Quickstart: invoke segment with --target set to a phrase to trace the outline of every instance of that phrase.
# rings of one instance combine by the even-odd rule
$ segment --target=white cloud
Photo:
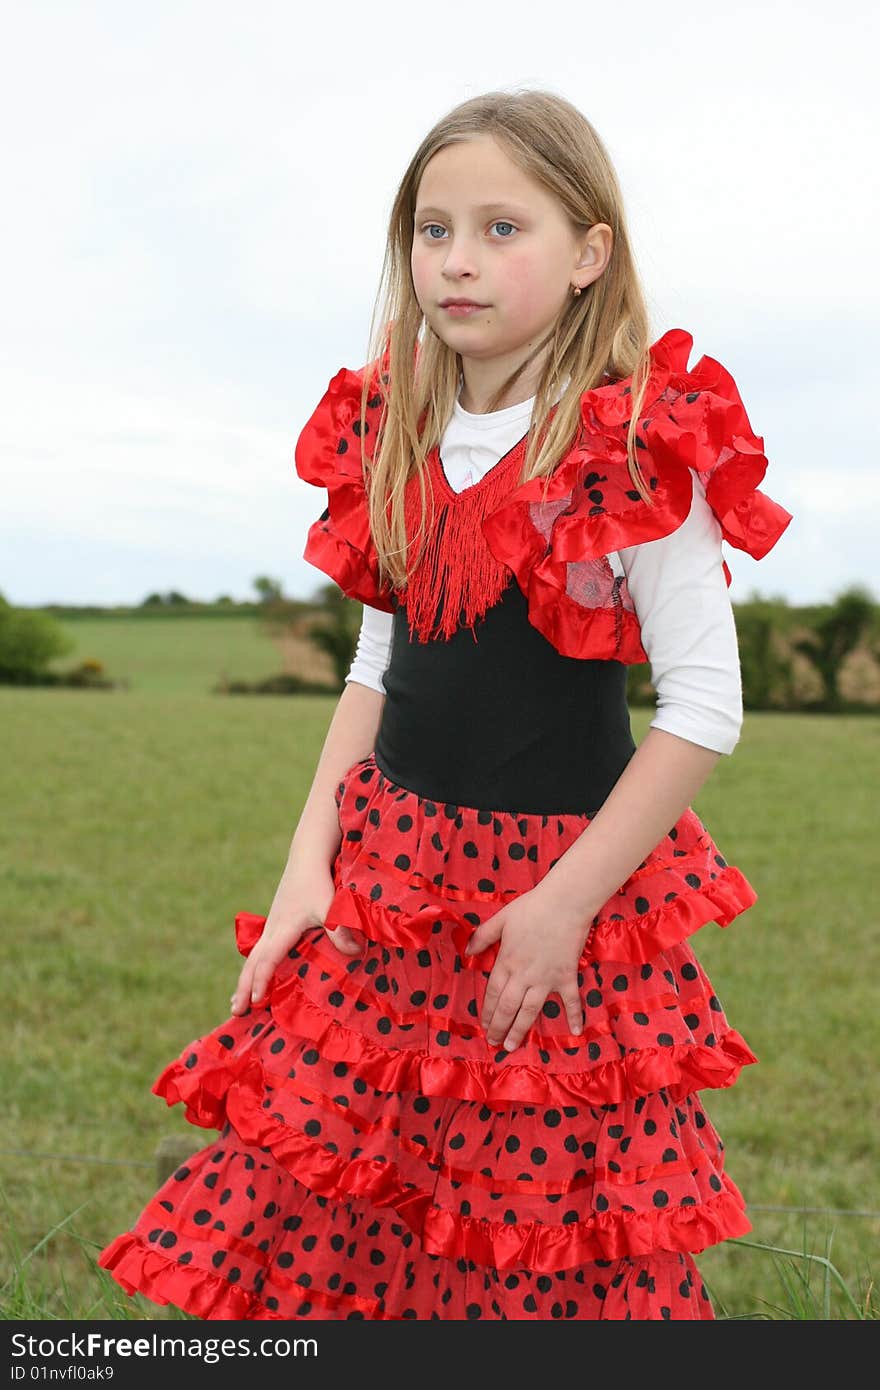
[[[361,365],[391,199],[410,156],[434,120],[457,101],[491,87],[548,86],[584,109],[609,147],[623,186],[632,237],[657,331],[679,325],[694,333],[694,355],[717,355],[733,372],[773,463],[765,489],[798,515],[778,549],[759,564],[735,555],[735,593],[747,581],[803,601],[821,600],[845,574],[880,586],[867,512],[876,509],[869,368],[880,286],[871,273],[878,186],[868,175],[877,134],[871,65],[878,11],[864,2],[834,13],[813,2],[663,9],[637,0],[622,12],[552,3],[541,8],[513,0],[502,11],[457,3],[425,12],[399,0],[369,11],[349,0],[313,14],[287,3],[173,3],[124,3],[18,5],[8,22],[0,68],[6,214],[0,227],[3,297],[0,420],[5,522],[0,588],[12,602],[137,600],[152,588],[187,587],[194,593],[247,592],[253,572],[277,572],[291,592],[305,593],[323,578],[300,560],[307,525],[321,509],[320,495],[291,475],[295,436],[339,365]]]

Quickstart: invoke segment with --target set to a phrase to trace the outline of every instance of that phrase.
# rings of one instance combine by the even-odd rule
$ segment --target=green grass
[[[156,1187],[152,1155],[161,1136],[186,1133],[196,1150],[209,1138],[149,1091],[155,1076],[187,1043],[223,1019],[241,963],[232,936],[236,911],[267,913],[335,702],[325,697],[223,699],[190,689],[173,694],[160,685],[119,694],[59,689],[0,690],[0,716],[10,752],[0,763],[0,787],[6,812],[0,830],[0,899],[7,1017],[2,1080],[5,1122],[0,1148],[0,1183],[9,1207],[5,1268],[7,1307],[42,1307],[41,1317],[121,1316],[93,1262],[97,1251],[130,1223]],[[727,1143],[727,1169],[752,1204],[879,1210],[872,1124],[878,942],[871,875],[880,718],[751,714],[734,757],[722,759],[694,804],[724,853],[754,884],[760,900],[725,932],[708,925],[693,941],[730,1018],[761,1059],[729,1090],[701,1093],[709,1113]],[[814,1255],[812,1297],[838,1317],[855,1316],[839,1284],[821,1272],[833,1231],[832,1261],[859,1306],[877,1254],[878,1219],[790,1215],[752,1210],[753,1243]],[[774,1316],[804,1292],[785,1257],[730,1241],[697,1260],[726,1316]],[[152,1304],[121,1296],[131,1315],[162,1316]],[[635,738],[645,733],[649,711],[633,711]],[[787,1293],[778,1268],[795,1281]]]
[[[223,671],[231,679],[258,680],[277,673],[281,666],[278,650],[262,631],[258,620],[248,617],[184,617],[166,620],[152,617],[137,618],[111,616],[58,622],[73,640],[76,648],[53,665],[63,670],[91,658],[102,662],[110,679],[128,681],[132,690],[160,694],[175,694],[209,692]]]

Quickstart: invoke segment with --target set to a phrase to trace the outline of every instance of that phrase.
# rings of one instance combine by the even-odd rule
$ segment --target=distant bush
[[[71,652],[76,644],[51,614],[39,609],[21,609],[10,605],[4,596],[0,594],[0,684],[34,686],[71,686],[110,689],[116,684],[107,677],[102,663],[90,657],[67,671],[49,670],[50,663]]]
[[[11,684],[29,684],[38,682],[47,671],[52,661],[71,652],[75,646],[73,640],[51,616],[39,610],[16,609],[0,594],[0,682]]]
[[[145,597],[142,604],[143,607],[161,607],[189,605],[191,601],[179,591],[171,590],[164,593],[154,592]]]
[[[830,603],[796,607],[779,597],[764,597],[754,592],[746,601],[733,604],[739,651],[744,706],[746,710],[794,710],[817,712],[870,712],[880,708],[880,609],[867,588],[853,584],[836,595]],[[628,701],[633,705],[652,705],[655,698],[648,663],[628,668]]]
[[[213,689],[213,693],[228,694],[315,694],[326,695],[333,692],[327,684],[307,680],[292,674],[280,673],[255,682],[248,682],[241,680],[225,680],[218,683]]]
[[[94,659],[86,659],[77,666],[65,672],[59,674],[59,681],[67,685],[109,689],[115,687],[116,682],[106,677],[103,663]]]

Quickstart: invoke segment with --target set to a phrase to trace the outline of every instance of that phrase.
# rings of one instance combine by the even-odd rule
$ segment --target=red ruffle
[[[98,1263],[109,1271],[127,1294],[140,1293],[155,1303],[164,1306],[169,1304],[202,1320],[301,1320],[294,1311],[276,1312],[269,1309],[259,1295],[231,1285],[224,1279],[192,1266],[183,1266],[152,1248],[135,1232],[128,1232],[117,1237],[99,1257]],[[333,1295],[324,1290],[299,1288],[296,1295],[296,1305],[307,1297],[324,1316],[350,1316],[353,1309],[362,1318],[370,1320],[400,1320],[400,1315],[380,1310],[375,1300],[367,1300],[351,1295]]]
[[[152,1249],[134,1232],[126,1232],[116,1237],[99,1255],[98,1264],[112,1274],[128,1296],[139,1292],[155,1303],[164,1306],[170,1304],[201,1319],[243,1320],[283,1320],[268,1310],[257,1295],[237,1287],[210,1273],[182,1265]]]
[[[218,1104],[210,1086],[211,1065],[203,1061],[192,1070],[178,1064],[175,1074],[153,1088],[171,1104],[183,1099],[189,1122],[218,1130],[227,1120],[244,1143],[271,1155],[291,1174],[315,1193],[330,1199],[365,1198],[378,1207],[391,1206],[417,1236],[423,1251],[453,1258],[462,1256],[495,1268],[525,1267],[552,1272],[594,1259],[646,1254],[659,1249],[697,1253],[709,1245],[750,1230],[741,1193],[722,1170],[713,1178],[718,1194],[692,1205],[676,1204],[666,1209],[593,1211],[588,1219],[559,1225],[539,1221],[501,1222],[459,1215],[437,1201],[433,1192],[403,1179],[396,1163],[341,1156],[284,1122],[280,1089],[285,1083],[280,1073],[265,1074],[261,1060],[252,1054],[244,1066],[230,1065],[224,1101]],[[365,1064],[365,1051],[346,1044],[343,1057],[357,1067],[357,1075],[380,1090],[391,1090],[386,1077]],[[312,1009],[307,1009],[301,1022],[316,1024],[301,1034],[331,1062],[341,1054],[329,1046]],[[692,1153],[690,1162],[712,1164],[705,1150]],[[274,1016],[282,1021],[273,1002]]]
[[[533,479],[519,486],[481,524],[492,553],[511,568],[529,602],[529,620],[564,656],[613,658],[628,664],[649,660],[641,643],[639,623],[624,581],[615,580],[606,556],[620,549],[663,537],[678,529],[690,511],[693,487],[690,469],[699,475],[725,540],[759,559],[768,553],[792,519],[790,513],[756,488],[768,468],[761,438],[754,435],[733,378],[717,360],[704,356],[688,371],[692,335],[673,328],[651,346],[652,364],[639,432],[641,466],[652,490],[654,506],[649,506],[633,486],[627,466],[626,437],[630,414],[631,377],[583,393],[581,405],[582,428],[574,446],[557,465],[544,496],[545,479]]]
[[[186,1117],[189,1122],[200,1127],[219,1129],[225,1122],[228,1089],[248,1067],[250,1060],[245,1053],[231,1059],[220,1052],[213,1062],[208,1056],[199,1057],[197,1066],[189,1067],[178,1057],[165,1067],[153,1083],[152,1092],[165,1099],[169,1107],[180,1103],[184,1104]]]
[[[395,1272],[394,1293],[386,1289],[383,1299],[359,1297],[347,1287],[335,1294],[311,1281],[307,1287],[287,1278],[279,1280],[276,1267],[269,1283],[275,1308],[268,1307],[265,1293],[250,1292],[192,1264],[184,1265],[152,1248],[143,1237],[141,1221],[137,1230],[120,1235],[99,1255],[98,1264],[108,1270],[127,1294],[140,1293],[162,1307],[169,1304],[204,1320],[298,1320],[329,1317],[392,1320],[415,1316],[414,1304],[421,1309],[420,1318],[470,1318],[466,1280],[452,1307],[438,1290],[432,1255],[425,1251],[415,1256],[420,1266],[418,1281],[404,1271],[403,1260]],[[679,1318],[712,1319],[713,1311],[690,1252],[652,1249],[645,1256],[621,1256],[616,1267],[609,1259],[577,1270],[603,1278],[599,1293],[587,1283],[582,1296],[599,1302],[593,1317],[612,1320],[669,1318],[672,1307]],[[500,1289],[510,1310],[503,1316],[523,1319],[523,1286],[518,1277]],[[562,1317],[562,1306],[549,1303],[555,1292],[548,1290],[546,1311],[532,1294],[532,1318]],[[710,1221],[724,1218],[718,1201],[718,1211],[708,1215]],[[435,1239],[442,1242],[446,1234],[437,1223]],[[420,1286],[418,1294],[411,1291],[415,1282]],[[405,1267],[408,1272],[414,1262],[410,1258]],[[569,1304],[564,1316],[572,1316]],[[226,1247],[218,1241],[218,1252]]]
[[[694,339],[682,329],[671,329],[651,346],[651,367],[639,435],[641,464],[652,491],[654,506],[648,506],[632,485],[625,454],[631,395],[630,377],[582,393],[581,428],[574,445],[557,464],[544,497],[545,479],[533,479],[514,488],[480,523],[493,559],[512,571],[528,601],[529,620],[564,656],[615,659],[630,664],[649,660],[641,641],[640,625],[624,578],[615,576],[607,558],[614,551],[670,534],[685,521],[692,503],[692,469],[699,476],[725,541],[759,559],[768,553],[791,521],[793,515],[757,488],[768,467],[761,438],[753,433],[734,379],[718,361],[703,355],[692,369],[686,367]],[[295,460],[299,477],[328,491],[328,508],[310,527],[303,557],[330,576],[348,596],[385,611],[394,611],[398,598],[389,582],[380,586],[377,554],[370,528],[357,428],[364,371],[344,368],[335,375],[296,443]],[[367,408],[367,432],[379,428],[383,399],[378,380],[389,358],[386,348]],[[732,578],[725,560],[721,560],[728,586]]]
[[[387,584],[380,586],[377,554],[371,533],[358,433],[361,393],[365,368],[355,372],[343,367],[332,379],[320,402],[298,437],[295,452],[296,471],[303,480],[328,491],[328,507],[309,529],[303,557],[334,580],[347,596],[384,611],[393,611],[392,588]],[[376,374],[374,391],[367,401],[366,424],[368,433],[376,430],[381,416],[382,398]]]
[[[362,1068],[365,1079],[386,1092],[418,1092],[467,1100],[611,1103],[669,1086],[674,1095],[733,1084],[742,1066],[757,1059],[728,1021],[687,939],[710,919],[726,925],[758,897],[740,870],[727,862],[691,807],[597,914],[577,971],[585,1022],[581,1035],[572,1035],[563,1011],[550,1003],[511,1053],[490,1045],[478,1020],[482,993],[501,946],[497,941],[473,957],[463,954],[476,929],[519,895],[530,891],[584,828],[588,817],[501,814],[489,817],[470,807],[438,807],[385,778],[371,754],[350,767],[336,789],[342,842],[333,865],[335,892],[322,926],[308,930],[276,969],[268,998],[273,1020],[294,1036],[321,1039],[322,1052],[333,1061]],[[266,917],[241,911],[234,920],[238,949],[247,956],[264,929]],[[361,938],[358,958],[341,956],[326,933],[343,924]],[[207,1094],[222,1098],[224,1074],[211,1078],[212,1059],[204,1058]],[[497,884],[485,876],[493,855],[505,864],[506,877]],[[189,1086],[178,1066],[170,1080]]]
[[[741,1194],[727,1176],[722,1177],[726,1189],[706,1205],[676,1209],[668,1213],[661,1211],[636,1213],[596,1215],[588,1222],[553,1228],[534,1223],[528,1231],[501,1223],[477,1222],[438,1208],[428,1210],[421,1236],[424,1251],[452,1258],[463,1256],[499,1269],[523,1267],[549,1273],[591,1260],[643,1254],[658,1250],[697,1253],[728,1238],[745,1235],[753,1228],[744,1212]]]
[[[277,971],[266,1000],[272,1016],[288,1034],[310,1039],[326,1059],[352,1065],[367,1083],[389,1093],[407,1092],[501,1105],[514,1102],[533,1104],[607,1104],[665,1089],[673,1101],[702,1089],[723,1089],[734,1085],[743,1067],[758,1061],[739,1031],[728,1026],[712,1046],[693,1042],[664,1046],[646,1046],[606,1062],[569,1071],[551,1071],[537,1065],[507,1060],[503,1066],[473,1058],[436,1056],[419,1049],[383,1048],[328,1016],[305,995],[296,972],[280,977]],[[190,1068],[178,1057],[164,1069],[151,1088],[171,1105],[184,1101],[188,1121],[214,1128],[223,1122],[225,1090],[246,1064],[241,1060],[229,1063],[220,1054],[215,1062]],[[308,952],[308,938],[302,938],[297,949],[302,956]]]
[[[660,952],[684,940],[712,920],[723,928],[757,901],[757,894],[739,869],[728,864],[714,881],[709,881],[699,890],[684,889],[684,894],[647,912],[623,918],[602,917],[588,938],[580,960],[608,960],[637,965],[651,960]],[[420,908],[409,914],[388,911],[382,904],[346,887],[339,887],[326,913],[325,926],[329,931],[343,925],[361,932],[370,939],[413,949],[423,945],[432,924],[441,920],[454,923],[448,934],[461,958],[462,968],[484,971],[493,967],[501,946],[500,939],[472,956],[464,952],[474,932],[472,903],[458,909],[448,898]],[[375,877],[381,867],[367,852],[362,868],[370,868]],[[429,884],[418,889],[421,897],[432,897]],[[487,915],[494,915],[500,903]]]
[[[426,816],[426,801],[384,777],[372,753],[349,768],[336,793],[342,839],[334,868],[337,891],[324,918],[329,930],[344,924],[378,941],[411,949],[423,946],[441,921],[466,970],[487,970],[495,964],[500,941],[471,956],[463,954],[475,928],[541,879],[551,865],[522,857],[508,863],[509,887],[484,892],[471,860],[434,848],[434,819]],[[757,901],[757,892],[738,868],[728,863],[693,808],[689,807],[623,885],[598,909],[580,960],[642,964],[690,936],[711,920],[724,928]],[[507,816],[502,819],[541,844],[548,824],[568,831],[551,853],[558,856],[589,825],[588,816]],[[489,847],[498,836],[483,827],[479,812],[459,807],[459,817],[464,817],[456,843],[486,844],[486,862],[496,850]],[[404,817],[409,831],[396,833],[383,856],[375,824],[383,821],[391,797],[397,823]],[[239,913],[236,933],[260,932],[262,919]]]
[[[301,1134],[275,1122],[260,1105],[259,1091],[242,1084],[231,1093],[228,1115],[234,1129],[249,1143],[266,1149],[314,1192],[331,1198],[364,1197],[377,1206],[392,1206],[417,1236],[422,1250],[450,1258],[467,1258],[496,1269],[520,1267],[552,1272],[596,1259],[647,1254],[659,1249],[695,1253],[732,1236],[745,1235],[751,1228],[738,1187],[722,1172],[723,1191],[704,1204],[649,1211],[595,1213],[589,1220],[551,1226],[538,1222],[509,1224],[462,1216],[432,1201],[431,1193],[404,1185],[394,1164],[339,1159]],[[256,1086],[260,1067],[254,1065],[253,1078]]]
[[[703,1088],[722,1089],[734,1084],[743,1066],[758,1061],[737,1029],[729,1028],[712,1047],[699,1044],[647,1047],[594,1067],[568,1073],[547,1071],[530,1064],[506,1063],[503,1067],[477,1060],[441,1057],[417,1051],[386,1051],[322,1014],[303,994],[293,976],[272,994],[272,1012],[284,1029],[313,1040],[324,1057],[353,1064],[365,1080],[381,1091],[451,1096],[492,1105],[514,1102],[567,1105],[574,1101],[591,1104],[612,1103],[664,1089],[673,1101]]]

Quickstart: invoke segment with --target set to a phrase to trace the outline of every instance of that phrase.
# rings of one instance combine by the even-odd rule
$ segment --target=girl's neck
[[[535,397],[523,397],[517,400],[508,402],[490,411],[480,410],[474,410],[463,400],[465,387],[461,386],[456,402],[457,413],[473,419],[483,418],[488,419],[503,416],[509,412],[512,414],[527,413]]]
[[[498,357],[490,361],[476,360],[469,362],[467,372],[462,365],[460,375],[461,385],[459,398],[463,409],[472,414],[483,414],[507,409],[534,399],[539,381],[548,358],[549,349],[545,347],[536,358],[526,365],[521,375],[508,390],[498,405],[490,412],[488,406],[494,394],[506,379],[519,367],[523,366],[523,350]]]
[[[535,399],[535,392],[528,396],[524,394],[525,388],[514,387],[509,394],[515,399],[506,399],[497,407],[491,411],[474,409],[466,400],[465,384],[462,377],[456,403],[459,413],[471,416],[500,416],[509,412],[513,414],[532,405]],[[570,374],[567,374],[556,396],[557,401],[570,381]]]
[[[463,378],[458,398],[463,410],[470,414],[493,414],[534,399],[534,392],[527,394],[530,389],[528,385],[521,386],[517,384],[507,393],[501,403],[490,412],[484,403],[471,402]],[[488,401],[489,397],[487,393],[483,401]]]

